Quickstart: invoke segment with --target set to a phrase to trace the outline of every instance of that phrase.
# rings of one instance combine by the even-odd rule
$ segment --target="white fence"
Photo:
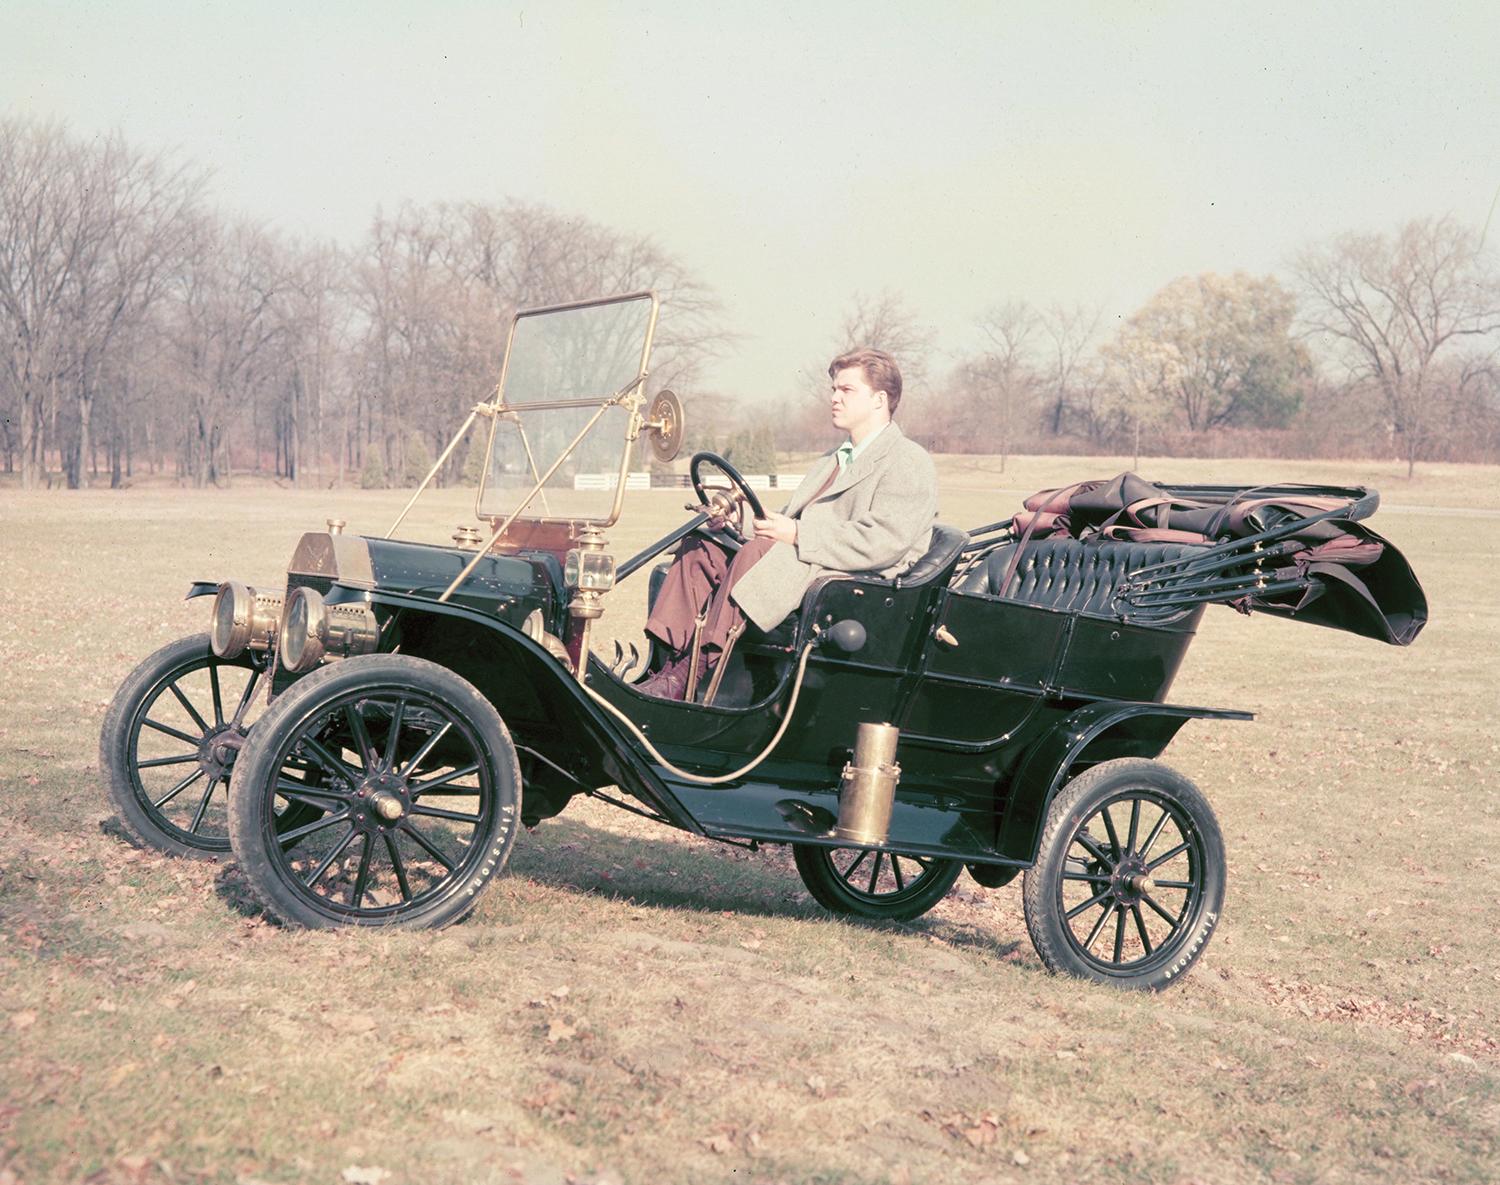
[[[687,475],[675,474],[653,474],[644,470],[626,474],[626,490],[640,490],[654,488],[681,489],[691,484]],[[793,489],[800,483],[804,475],[799,473],[770,475],[760,474],[744,474],[747,483],[753,490]],[[618,485],[618,473],[601,474],[577,474],[574,478],[574,489],[587,491],[612,490]],[[705,484],[711,488],[728,488],[728,479],[716,472],[705,476]]]

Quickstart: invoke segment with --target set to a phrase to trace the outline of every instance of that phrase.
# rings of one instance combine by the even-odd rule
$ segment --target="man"
[[[901,399],[902,379],[895,361],[883,351],[864,347],[839,356],[830,364],[832,425],[848,433],[846,442],[820,459],[797,488],[784,511],[754,520],[754,536],[729,560],[718,546],[696,535],[684,543],[657,598],[645,628],[672,656],[662,669],[639,686],[644,693],[681,700],[690,681],[694,631],[702,614],[699,678],[707,677],[748,621],[767,632],[800,606],[805,590],[818,577],[829,572],[897,576],[927,551],[938,507],[935,465],[924,449],[908,439],[891,419]]]

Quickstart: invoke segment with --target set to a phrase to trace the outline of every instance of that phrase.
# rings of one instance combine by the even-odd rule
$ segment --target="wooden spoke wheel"
[[[1155,990],[1178,980],[1201,954],[1217,924],[1222,907],[1225,884],[1223,840],[1214,814],[1199,790],[1186,778],[1156,762],[1129,759],[1104,762],[1067,783],[1050,807],[1035,866],[1024,875],[1023,898],[1028,929],[1039,955],[1050,970],[1119,986]]]
[[[793,846],[793,855],[800,876],[812,896],[832,912],[875,920],[910,920],[928,911],[948,893],[964,866],[961,861],[854,848],[835,848],[798,844]]]
[[[265,678],[265,656],[249,652],[230,660],[213,654],[207,633],[178,639],[147,657],[123,682],[106,713],[100,736],[100,768],[119,823],[134,841],[176,856],[215,858],[229,854],[228,789],[232,770],[252,725]],[[295,827],[315,817],[318,810],[305,805],[278,819],[278,826]]]
[[[229,826],[235,854],[256,892],[283,920],[307,926],[370,925],[442,926],[460,919],[476,905],[478,891],[505,865],[520,824],[521,780],[514,745],[493,706],[471,684],[441,666],[409,656],[373,655],[343,660],[299,681],[275,702],[259,723],[236,768]],[[320,816],[293,829],[277,829],[278,815],[298,805],[316,808]]]

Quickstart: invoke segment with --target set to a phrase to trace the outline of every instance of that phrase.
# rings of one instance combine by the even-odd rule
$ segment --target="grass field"
[[[1427,465],[1410,484],[1393,465],[1166,461],[1141,466],[1162,480],[1318,479],[1379,485],[1388,508],[1373,523],[1407,553],[1429,593],[1432,623],[1408,651],[1310,627],[1210,610],[1171,696],[1177,702],[1254,709],[1255,724],[1191,724],[1166,754],[1216,804],[1228,848],[1229,888],[1222,928],[1186,982],[1162,996],[1129,996],[1047,976],[1026,939],[1017,884],[990,892],[966,879],[920,922],[886,929],[833,921],[809,900],[784,853],[721,848],[588,804],[522,835],[510,866],[467,923],[440,933],[304,933],[262,917],[233,866],[176,861],[132,849],[113,832],[95,768],[98,725],[117,684],[147,652],[207,625],[207,601],[182,602],[190,578],[279,582],[297,535],[337,513],[357,532],[382,533],[404,498],[397,493],[252,490],[0,495],[0,1069],[0,1182],[685,1182],[1489,1182],[1500,1167],[1500,967],[1494,936],[1500,856],[1500,609],[1495,596],[1500,470]],[[1124,468],[1105,459],[1018,458],[1003,475],[979,457],[943,461],[943,519],[968,526],[1010,514],[1018,493]],[[624,556],[683,518],[680,494],[634,494],[610,542]],[[455,493],[426,502],[412,537],[442,538],[471,514]],[[622,638],[640,627],[642,586],[624,586],[603,622]]]

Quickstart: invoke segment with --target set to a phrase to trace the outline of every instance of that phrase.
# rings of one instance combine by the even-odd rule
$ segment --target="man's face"
[[[861,367],[848,367],[837,372],[832,382],[831,401],[831,416],[834,427],[858,436],[861,430],[883,422],[887,396],[884,392],[872,389]]]

